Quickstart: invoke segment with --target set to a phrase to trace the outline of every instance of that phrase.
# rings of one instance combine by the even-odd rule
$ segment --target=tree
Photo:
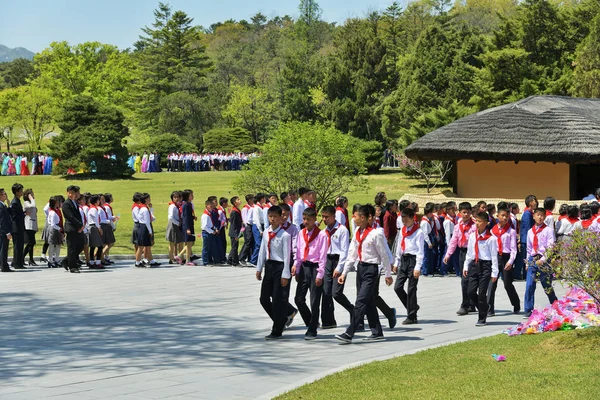
[[[32,76],[34,70],[32,61],[22,58],[18,58],[10,62],[0,63],[0,89],[5,88],[18,87],[26,84],[28,79]]]
[[[337,196],[367,188],[367,180],[360,175],[365,172],[364,159],[354,139],[333,128],[327,128],[322,125],[295,122],[282,124],[269,138],[261,148],[261,156],[251,160],[248,166],[234,182],[234,187],[242,193],[254,192],[277,193],[299,187],[308,187],[316,191],[318,209],[325,205],[332,204]]]
[[[423,181],[426,186],[427,192],[428,194],[439,185],[446,180],[446,178],[452,169],[452,161],[442,161],[438,160],[430,161],[423,161],[411,160],[403,155],[398,158],[400,168],[404,170],[407,175],[415,177]]]
[[[576,96],[585,97],[591,97],[595,98],[600,97],[600,14],[593,19],[591,32],[583,41],[578,48],[576,53],[575,66],[572,91]]]
[[[242,127],[250,132],[254,143],[258,143],[263,142],[268,128],[273,126],[275,121],[277,108],[276,104],[265,88],[235,85],[232,88],[230,100],[223,110],[222,115],[229,123],[230,127]]]
[[[134,172],[126,165],[127,151],[122,145],[122,141],[128,134],[128,129],[124,124],[124,115],[113,106],[104,105],[88,96],[80,95],[74,97],[66,102],[57,121],[62,131],[60,135],[53,138],[50,145],[51,153],[59,162],[55,170],[57,174],[65,174],[70,168],[77,171],[88,169],[93,162],[96,166],[99,175],[109,177],[130,175]],[[114,155],[114,159],[105,155]]]
[[[239,152],[248,153],[254,153],[258,148],[254,143],[253,139],[249,131],[239,127],[237,128],[213,128],[204,134],[203,149],[205,153],[235,153]]]

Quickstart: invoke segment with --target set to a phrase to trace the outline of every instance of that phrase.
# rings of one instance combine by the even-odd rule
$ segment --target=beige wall
[[[535,194],[539,200],[551,195],[558,199],[570,199],[569,184],[569,165],[562,163],[555,164],[543,162],[520,162],[516,164],[512,162],[505,162],[461,160],[457,162],[457,194],[462,197],[487,198],[491,197],[506,198],[523,198],[530,194]]]

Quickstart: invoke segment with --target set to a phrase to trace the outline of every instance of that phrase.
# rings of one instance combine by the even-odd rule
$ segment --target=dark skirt
[[[135,245],[138,245],[137,234],[139,228],[139,224],[138,222],[134,222],[134,225],[132,230],[131,243]]]
[[[35,245],[36,244],[36,240],[35,237],[36,231],[30,230],[25,230],[25,232],[24,243],[27,244]]]
[[[171,243],[182,243],[183,241],[183,234],[182,234],[180,226],[178,226],[169,221],[168,224],[166,232],[166,240]]]
[[[94,225],[90,225],[89,228],[89,246],[92,247],[103,247],[104,245],[103,241],[98,228]]]
[[[57,230],[50,228],[48,231],[48,243],[51,245],[62,245],[64,240],[64,235],[58,230]]]
[[[186,226],[182,224],[182,229],[181,227],[182,232],[183,242],[185,243],[190,242],[194,242],[195,240],[194,227],[192,223],[191,226],[187,227]],[[187,229],[190,229],[191,233],[192,234],[187,234]]]
[[[138,246],[145,247],[152,246],[152,239],[150,236],[148,229],[145,224],[139,224],[139,225],[137,233],[137,242]]]
[[[111,244],[115,243],[115,238],[112,226],[111,224],[106,224],[102,223],[101,226],[103,233],[102,237],[104,245],[105,244]]]
[[[42,231],[41,236],[41,240],[45,242],[46,243],[48,243],[48,228],[50,228],[46,225],[45,225]]]

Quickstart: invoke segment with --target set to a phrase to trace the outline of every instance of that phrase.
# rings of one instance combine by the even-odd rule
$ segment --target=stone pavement
[[[503,288],[498,289],[497,316],[488,320],[488,327],[475,328],[476,316],[456,317],[460,295],[459,278],[422,278],[419,285],[420,323],[415,326],[387,329],[387,320],[382,320],[387,341],[361,344],[360,333],[352,345],[341,345],[333,336],[342,332],[349,319],[345,310],[337,306],[336,315],[340,328],[319,332],[319,339],[311,343],[303,340],[304,331],[299,316],[285,333],[286,340],[267,342],[262,338],[270,331],[270,321],[258,302],[260,284],[251,268],[162,267],[153,270],[130,268],[131,261],[120,261],[115,267],[104,271],[88,271],[75,275],[59,269],[39,269],[0,275],[0,398],[4,400],[52,398],[57,399],[152,399],[156,398],[215,399],[268,398],[331,372],[366,361],[414,352],[429,347],[500,333],[505,328],[521,321],[521,316],[514,316]],[[390,305],[397,308],[399,322],[405,317],[404,312],[392,289],[385,287],[382,279],[381,295]],[[354,274],[346,287],[349,299],[354,300]],[[548,300],[540,286],[537,293],[538,305]],[[516,283],[522,301],[524,282]],[[559,296],[565,291],[558,288]]]

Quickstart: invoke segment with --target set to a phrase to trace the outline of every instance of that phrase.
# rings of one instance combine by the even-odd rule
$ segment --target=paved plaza
[[[387,329],[387,320],[382,319],[386,341],[367,343],[361,341],[368,333],[358,334],[353,345],[340,345],[333,335],[343,332],[349,318],[345,310],[338,306],[335,312],[339,328],[320,332],[315,342],[303,341],[305,330],[298,316],[282,341],[266,342],[263,337],[270,332],[270,321],[258,302],[260,285],[251,268],[163,267],[149,270],[132,268],[130,261],[120,261],[111,269],[70,274],[58,269],[39,269],[0,275],[0,398],[4,400],[52,398],[57,399],[232,399],[269,398],[334,371],[370,360],[386,358],[452,342],[501,333],[504,329],[521,321],[522,315],[514,315],[503,288],[498,288],[497,317],[489,318],[487,327],[475,328],[476,314],[458,318],[455,313],[460,303],[460,279],[453,277],[421,278],[419,285],[419,324],[408,327],[399,324],[406,315],[392,288],[386,288],[382,280],[381,296],[398,312],[398,326],[392,330]],[[351,274],[346,288],[349,299],[354,300],[355,275]],[[548,300],[538,284],[538,305]],[[524,282],[517,282],[516,287],[523,301]],[[565,291],[557,285],[559,296]]]

